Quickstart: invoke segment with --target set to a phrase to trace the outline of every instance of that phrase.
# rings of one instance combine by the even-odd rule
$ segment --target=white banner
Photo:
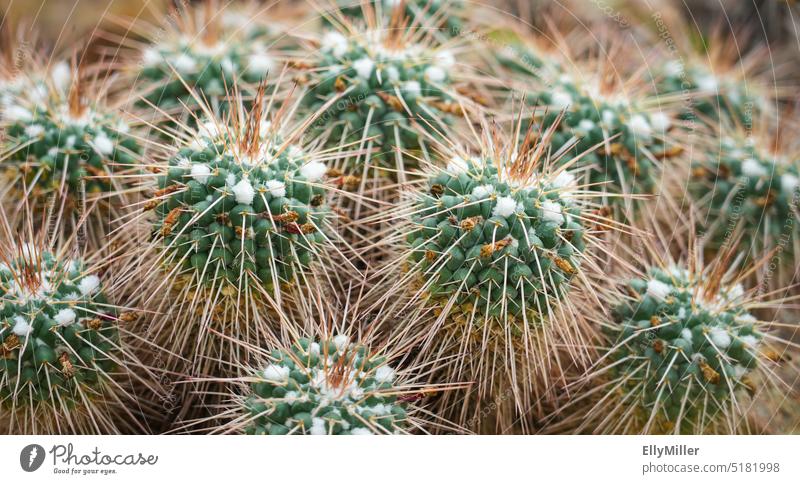
[[[0,482],[128,482],[141,484],[153,479],[180,479],[168,482],[237,484],[243,479],[283,483],[323,482],[327,484],[361,482],[416,484],[435,482],[645,482],[674,484],[691,482],[800,483],[800,437],[789,436],[717,437],[643,437],[507,436],[311,437],[213,436],[124,436],[120,437],[76,436],[0,436]]]

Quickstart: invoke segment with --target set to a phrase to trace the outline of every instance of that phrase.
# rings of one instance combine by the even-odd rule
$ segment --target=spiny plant
[[[153,316],[142,320],[145,339],[159,342],[171,351],[163,365],[192,376],[224,374],[226,364],[243,360],[251,348],[264,343],[279,324],[273,313],[296,288],[304,284],[322,260],[331,271],[353,271],[352,263],[339,259],[340,241],[327,206],[329,190],[325,162],[333,155],[304,142],[304,131],[313,119],[294,119],[290,99],[278,110],[274,91],[268,96],[263,82],[253,98],[252,108],[248,111],[238,90],[228,97],[232,110],[219,119],[197,98],[206,115],[196,129],[189,128],[175,140],[175,148],[151,166],[144,182],[152,189],[140,215],[130,220],[119,233],[124,237],[148,237],[128,253],[121,278],[127,286],[132,303],[150,311]],[[151,290],[140,291],[143,284]]]
[[[117,433],[123,431],[148,432],[147,426],[140,418],[150,414],[146,402],[136,403],[133,392],[135,386],[144,384],[157,394],[152,371],[140,363],[127,347],[123,338],[127,333],[125,326],[132,314],[108,301],[101,278],[96,273],[97,265],[91,266],[81,259],[66,256],[66,251],[44,246],[40,243],[20,243],[3,218],[4,230],[0,263],[0,416],[0,427],[7,433]]]
[[[672,113],[646,94],[647,88],[635,74],[626,81],[620,80],[612,65],[605,63],[605,56],[601,56],[593,66],[591,62],[570,73],[566,73],[548,81],[542,89],[533,88],[529,93],[529,102],[551,108],[540,120],[546,128],[555,121],[561,111],[565,112],[559,131],[553,135],[553,150],[559,150],[574,141],[573,154],[588,152],[582,159],[581,166],[591,166],[586,181],[600,191],[629,194],[654,193],[660,185],[662,162],[681,153],[681,147],[669,132],[676,126]]]
[[[463,0],[336,0],[333,4],[338,11],[328,12],[334,18],[341,15],[357,19],[361,19],[365,16],[371,15],[373,9],[379,17],[384,15],[389,16],[396,9],[402,9],[407,17],[428,29],[434,29],[433,34],[437,36],[450,37],[455,37],[463,33],[463,26],[465,14],[465,6]]]
[[[278,36],[272,25],[264,21],[263,17],[268,8],[252,3],[221,6],[217,0],[207,0],[193,5],[184,3],[170,11],[162,25],[143,28],[139,22],[127,26],[149,42],[144,44],[125,38],[119,41],[126,49],[122,55],[128,72],[142,95],[141,105],[156,107],[154,114],[161,113],[190,122],[194,119],[182,110],[187,105],[196,108],[195,92],[219,114],[225,108],[226,93],[235,85],[255,85],[277,70],[281,53],[277,46]]]
[[[573,413],[568,419],[578,423],[577,432],[608,433],[747,433],[749,400],[770,389],[785,393],[791,385],[780,380],[774,368],[782,358],[774,348],[787,343],[773,332],[780,323],[759,320],[757,310],[775,309],[792,298],[772,299],[776,293],[759,294],[742,286],[749,271],[738,272],[734,246],[719,255],[708,265],[704,263],[701,248],[691,244],[689,259],[674,261],[668,255],[660,256],[655,246],[645,246],[646,254],[640,254],[634,265],[641,265],[640,276],[629,273],[618,281],[616,301],[604,329],[610,343],[608,351],[587,374],[585,382],[590,382],[591,388],[578,390],[578,397],[573,403],[590,400],[585,410]]]
[[[127,176],[136,172],[136,163],[144,151],[143,144],[131,128],[128,120],[106,96],[104,89],[109,84],[96,77],[89,79],[82,66],[73,63],[72,74],[63,71],[65,64],[59,64],[47,79],[40,79],[33,92],[24,91],[12,97],[3,119],[2,174],[9,186],[3,201],[16,207],[15,212],[20,212],[23,206],[29,206],[34,213],[57,212],[56,225],[65,235],[81,224],[87,229],[89,241],[99,246],[107,229],[107,218],[117,218],[131,188]],[[41,86],[46,86],[46,98],[39,98]],[[70,79],[68,92],[64,90],[65,77]],[[80,224],[83,217],[89,217],[92,223]]]
[[[770,137],[761,129],[749,134],[743,129],[722,125],[723,138],[710,140],[704,154],[693,161],[689,181],[689,191],[693,197],[699,223],[706,232],[704,246],[712,248],[716,245],[725,244],[740,227],[753,243],[748,251],[755,260],[763,254],[776,249],[791,260],[798,242],[798,202],[800,174],[797,162],[798,154],[786,131]],[[779,279],[782,284],[788,283],[793,272],[790,263],[771,268],[782,275]]]
[[[307,59],[299,59],[292,63],[301,69],[298,80],[308,88],[302,102],[311,112],[324,111],[315,127],[316,132],[325,134],[332,146],[357,146],[365,153],[350,159],[346,168],[360,172],[377,165],[397,167],[397,177],[404,178],[406,164],[412,167],[418,164],[404,154],[410,151],[426,156],[428,151],[425,133],[437,135],[452,122],[452,114],[461,112],[463,106],[472,102],[457,91],[463,71],[450,51],[441,47],[424,29],[409,25],[409,20],[401,10],[395,10],[388,21],[385,16],[367,20],[367,24],[343,25],[340,29],[326,32],[319,41],[319,49]]]
[[[411,218],[398,235],[407,245],[398,248],[402,256],[385,268],[377,287],[409,294],[410,298],[394,297],[383,303],[401,313],[418,311],[416,327],[401,327],[396,330],[420,341],[421,359],[458,355],[459,362],[446,370],[444,381],[475,381],[475,387],[467,394],[442,399],[440,409],[456,421],[475,430],[495,418],[495,431],[540,410],[564,377],[563,370],[573,365],[589,364],[589,342],[592,332],[573,305],[582,297],[573,287],[595,268],[587,249],[594,244],[595,224],[609,226],[589,201],[592,196],[567,169],[575,163],[549,157],[547,146],[556,130],[555,126],[542,134],[531,126],[523,132],[520,124],[508,138],[484,123],[483,139],[472,141],[473,153],[444,145],[439,156],[452,159],[445,169],[431,168],[426,182],[410,194],[410,203],[391,216]],[[498,397],[501,401],[498,411],[485,413],[485,406]],[[405,274],[391,284],[387,278],[405,265]]]

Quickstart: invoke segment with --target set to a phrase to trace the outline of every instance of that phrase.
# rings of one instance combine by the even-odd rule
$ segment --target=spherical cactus
[[[371,354],[366,347],[350,343],[348,336],[340,335],[329,339],[315,340],[301,339],[288,350],[272,350],[273,361],[255,377],[245,404],[251,422],[246,432],[252,434],[305,434],[316,435],[347,434],[352,435],[401,433],[409,426],[405,403],[398,398],[399,389],[395,370],[387,364],[385,358]]]
[[[703,433],[728,424],[739,410],[736,397],[754,390],[751,375],[765,355],[763,327],[747,309],[744,292],[740,285],[714,287],[714,280],[677,266],[666,269],[651,268],[646,279],[631,279],[627,286],[632,297],[617,306],[614,312],[616,325],[609,331],[616,344],[609,355],[607,364],[622,393],[629,395],[625,407],[632,407],[629,417],[634,420],[619,429],[631,432],[646,432]]]
[[[689,187],[699,211],[699,221],[706,230],[710,242],[730,239],[739,227],[753,243],[752,252],[756,256],[782,245],[782,251],[791,253],[797,241],[797,224],[785,222],[798,219],[797,205],[800,175],[795,156],[782,151],[763,150],[756,138],[746,138],[735,132],[733,136],[713,141],[703,157],[693,161]]]
[[[452,113],[460,112],[460,105],[456,102],[454,84],[457,69],[453,55],[445,50],[413,42],[413,30],[394,24],[377,30],[361,28],[349,37],[335,31],[327,32],[321,40],[320,49],[310,61],[299,61],[294,64],[309,68],[301,76],[308,89],[304,99],[305,107],[312,112],[322,112],[314,126],[318,132],[327,133],[329,141],[338,145],[345,142],[368,149],[370,153],[366,158],[376,164],[381,161],[396,163],[396,158],[406,151],[424,149],[427,139],[439,132],[450,122]],[[350,166],[360,173],[364,160],[359,155],[357,162],[362,166]]]
[[[104,408],[126,401],[128,395],[122,394],[130,361],[120,345],[117,309],[106,300],[99,277],[88,272],[80,260],[63,259],[53,253],[36,249],[29,244],[4,253],[0,267],[0,391],[0,413],[9,432],[115,432],[117,428]],[[142,370],[141,379],[148,372]]]
[[[171,16],[164,26],[151,32],[145,32],[144,36],[152,41],[150,45],[133,53],[134,61],[129,69],[143,92],[143,106],[152,104],[165,111],[181,110],[183,105],[194,106],[198,104],[197,98],[208,101],[215,108],[224,108],[224,94],[237,84],[256,84],[280,67],[274,45],[276,37],[270,26],[259,19],[265,7],[253,5],[243,7],[227,6],[218,11],[213,2],[195,6],[183,6],[181,11]]]
[[[590,83],[577,82],[569,76],[563,76],[545,89],[535,94],[531,99],[534,103],[552,108],[543,119],[543,125],[548,126],[559,118],[561,110],[565,110],[559,132],[552,137],[553,150],[558,150],[567,147],[576,155],[598,148],[585,156],[580,163],[584,166],[592,166],[589,179],[598,190],[619,193],[651,193],[656,191],[661,175],[659,161],[679,153],[680,149],[669,140],[669,132],[674,123],[670,115],[663,111],[647,109],[617,92],[594,88]]]
[[[73,201],[79,199],[84,192],[89,194],[106,193],[115,190],[109,178],[114,171],[129,169],[143,150],[134,137],[128,135],[129,126],[123,119],[98,103],[88,103],[82,92],[81,80],[76,80],[68,97],[57,93],[51,98],[42,103],[20,99],[13,111],[6,111],[7,125],[5,129],[10,141],[6,166],[6,176],[27,188],[32,196],[40,200],[54,193],[65,192]]]
[[[318,245],[325,241],[326,191],[322,182],[327,170],[324,164],[312,158],[297,145],[287,145],[266,120],[261,119],[259,129],[233,134],[213,119],[200,127],[194,140],[169,159],[166,172],[159,177],[159,189],[154,200],[158,205],[155,209],[157,216],[154,227],[162,239],[168,262],[177,264],[195,281],[210,287],[228,285],[241,288],[253,280],[268,284],[291,281],[296,270],[308,266]]]
[[[529,311],[546,313],[550,299],[559,299],[578,270],[581,252],[585,249],[584,230],[580,217],[580,209],[569,196],[564,195],[565,188],[574,183],[574,177],[566,171],[548,182],[528,184],[516,178],[499,159],[473,158],[466,160],[457,157],[451,161],[446,169],[430,178],[426,191],[419,194],[413,224],[417,228],[408,235],[412,263],[418,267],[432,296],[455,297],[456,303],[474,305],[478,313],[491,317],[521,316]]]

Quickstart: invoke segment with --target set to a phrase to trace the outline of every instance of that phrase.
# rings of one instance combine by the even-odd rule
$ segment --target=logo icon
[[[33,472],[39,469],[43,463],[45,458],[45,451],[43,447],[37,444],[30,444],[23,448],[20,454],[20,465],[25,472]]]

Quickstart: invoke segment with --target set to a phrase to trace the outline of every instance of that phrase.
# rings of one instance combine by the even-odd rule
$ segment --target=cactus
[[[220,113],[225,109],[225,94],[235,85],[256,84],[280,67],[274,45],[276,37],[271,28],[259,19],[262,7],[256,5],[244,6],[227,6],[221,12],[217,10],[215,1],[196,6],[183,6],[179,13],[174,14],[161,30],[145,33],[145,37],[152,39],[150,45],[134,53],[135,61],[129,69],[143,90],[143,107],[152,105],[169,114],[185,105],[197,106],[197,96],[206,101]]]
[[[403,432],[408,426],[405,404],[397,396],[396,371],[387,364],[385,358],[370,353],[366,347],[351,343],[345,334],[328,339],[317,340],[301,339],[289,349],[272,351],[272,362],[257,375],[251,386],[252,393],[245,401],[250,423],[245,432],[251,434],[307,434],[316,435],[339,434],[361,435],[366,434],[391,434]]]
[[[122,394],[122,377],[136,364],[121,346],[118,324],[121,315],[107,300],[99,277],[89,272],[81,260],[62,258],[55,254],[26,244],[4,253],[0,260],[0,335],[2,354],[0,369],[0,414],[7,422],[9,432],[117,432],[116,423],[103,415],[103,409],[126,401],[127,394]],[[143,430],[140,424],[132,424],[134,429]]]
[[[396,148],[404,151],[425,149],[427,137],[434,136],[451,122],[451,113],[460,112],[460,106],[455,101],[454,85],[457,72],[454,57],[449,51],[413,41],[415,31],[402,25],[402,18],[394,16],[389,26],[376,29],[357,28],[356,32],[348,37],[337,31],[328,31],[321,40],[321,46],[310,61],[297,61],[294,65],[308,68],[304,75],[308,90],[303,100],[305,107],[312,112],[325,111],[314,126],[317,133],[329,133],[328,140],[332,143],[348,143],[369,149],[368,160],[388,162],[402,156]],[[360,156],[351,164],[360,172],[365,162]]]
[[[733,423],[734,428],[741,423],[735,417],[740,410],[735,400],[753,389],[753,373],[766,364],[765,327],[748,310],[743,288],[739,285],[715,285],[715,278],[705,274],[692,273],[684,267],[672,266],[665,270],[652,266],[647,272],[647,278],[632,279],[626,284],[633,297],[614,308],[615,324],[609,332],[616,344],[609,354],[607,365],[621,392],[627,396],[624,403],[634,421],[621,424],[615,430],[646,432],[705,433]]]
[[[730,135],[712,144],[704,155],[693,162],[689,187],[698,207],[702,207],[700,221],[706,229],[710,242],[731,238],[739,227],[753,242],[751,250],[754,255],[782,246],[782,251],[792,253],[797,240],[797,225],[785,221],[798,219],[797,205],[799,173],[797,164],[791,154],[781,150],[776,153],[763,149],[757,138],[745,138],[740,132],[733,131]]]
[[[463,33],[463,19],[465,6],[463,0],[370,0],[368,8],[372,8],[389,17],[395,9],[402,8],[406,17],[420,23],[427,30],[439,31],[446,37],[455,37]],[[364,3],[357,0],[336,0],[339,9],[337,13],[355,19],[363,18],[365,13]]]

